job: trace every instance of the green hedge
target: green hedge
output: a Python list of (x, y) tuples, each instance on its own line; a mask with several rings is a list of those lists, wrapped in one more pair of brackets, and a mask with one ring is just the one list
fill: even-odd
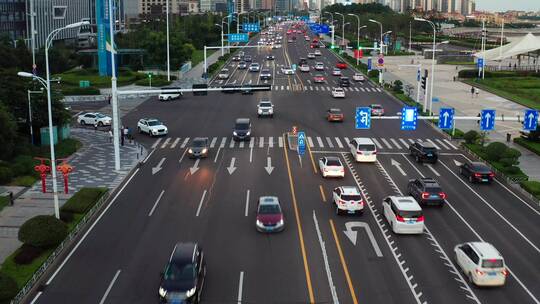
[(536, 142), (528, 140), (524, 138), (516, 137), (513, 141), (517, 144), (521, 146), (540, 156), (540, 142)]
[(18, 287), (16, 282), (13, 278), (8, 275), (1, 273), (0, 274), (0, 303), (9, 303), (10, 300), (16, 295), (18, 291)]
[(50, 248), (60, 244), (67, 235), (68, 232), (67, 225), (63, 222), (51, 215), (38, 215), (27, 220), (20, 228), (18, 235), (18, 239), (25, 244), (41, 248)]
[(522, 188), (533, 195), (537, 198), (540, 199), (540, 182), (536, 181), (524, 181), (520, 183), (520, 184)]
[(453, 139), (463, 139), (465, 133), (461, 130), (456, 128), (453, 136), (452, 133), (452, 129), (446, 130), (442, 130), (446, 133), (452, 136)]
[(82, 188), (69, 199), (60, 209), (61, 212), (65, 212), (83, 214), (87, 212), (91, 208), (95, 205), (95, 204), (107, 190), (106, 188)]
[[(537, 73), (533, 71), (520, 71), (516, 72), (512, 71), (498, 71), (494, 72), (490, 71), (485, 71), (484, 76), (486, 78), (493, 78), (516, 77), (523, 77), (527, 76), (536, 77), (540, 77), (540, 73)], [(478, 69), (465, 69), (458, 72), (459, 78), (478, 78)]]
[(528, 176), (517, 166), (506, 166), (502, 163), (497, 161), (489, 161), (489, 157), (485, 151), (485, 147), (478, 144), (472, 144), (462, 143), (466, 147), (481, 158), (489, 163), (496, 169), (504, 174), (509, 178), (515, 180), (528, 180)]

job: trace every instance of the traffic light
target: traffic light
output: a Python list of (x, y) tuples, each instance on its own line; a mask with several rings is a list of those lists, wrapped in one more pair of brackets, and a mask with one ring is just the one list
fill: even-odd
[(428, 70), (426, 70), (428, 69), (424, 70), (424, 76), (422, 76), (421, 81), (421, 85), (422, 89), (424, 89), (425, 90), (427, 86)]

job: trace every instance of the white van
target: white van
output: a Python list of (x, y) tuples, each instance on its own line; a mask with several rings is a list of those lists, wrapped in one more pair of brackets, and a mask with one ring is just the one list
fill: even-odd
[(353, 157), (357, 162), (376, 162), (376, 158), (377, 150), (375, 145), (373, 141), (369, 138), (355, 138), (349, 142), (350, 150)]
[(424, 230), (424, 216), (420, 206), (413, 197), (409, 196), (404, 197), (394, 196), (388, 196), (383, 201), (383, 209), (384, 215), (392, 229), (393, 232), (397, 234), (422, 234)]
[(508, 274), (503, 257), (495, 247), (489, 243), (483, 242), (467, 242), (469, 243), (458, 244), (454, 249), (456, 261), (470, 282), (478, 286), (500, 286), (504, 285)]

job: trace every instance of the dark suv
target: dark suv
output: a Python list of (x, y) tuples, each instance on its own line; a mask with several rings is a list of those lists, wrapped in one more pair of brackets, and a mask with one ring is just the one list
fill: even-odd
[(308, 62), (306, 58), (300, 58), (298, 65), (299, 66), (306, 64), (307, 66)]
[(407, 189), (408, 193), (415, 198), (418, 203), (428, 205), (434, 205), (443, 206), (445, 200), (447, 196), (445, 192), (444, 193), (439, 184), (432, 178), (427, 178), (413, 179), (409, 181)]
[(199, 303), (206, 273), (206, 263), (202, 249), (195, 243), (177, 243), (175, 246), (168, 262), (161, 274), (161, 281), (158, 293), (161, 303)]
[(248, 118), (239, 118), (235, 120), (235, 125), (233, 129), (233, 136), (234, 140), (240, 141), (243, 140), (250, 140), (251, 136), (251, 126), (250, 119)]
[(426, 162), (436, 163), (438, 159), (438, 155), (437, 148), (432, 144), (428, 142), (415, 142), (409, 146), (409, 154), (414, 157), (416, 161), (421, 163)]
[(340, 77), (339, 81), (339, 85), (342, 87), (349, 87), (350, 85), (350, 81), (348, 77)]

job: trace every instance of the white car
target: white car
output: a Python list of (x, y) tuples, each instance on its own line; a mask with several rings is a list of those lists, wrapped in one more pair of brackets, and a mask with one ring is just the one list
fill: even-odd
[[(177, 99), (183, 96), (183, 93), (181, 92), (170, 92), (168, 93), (163, 93), (159, 94), (159, 100), (162, 101), (169, 101), (175, 99)], [(163, 87), (162, 90), (169, 90), (180, 89), (182, 88), (170, 87)]]
[(359, 73), (355, 73), (353, 76), (353, 80), (359, 82), (363, 82), (365, 81), (365, 77), (361, 74)]
[(332, 75), (335, 76), (341, 76), (342, 74), (341, 69), (338, 68), (334, 68), (332, 71)]
[(139, 133), (146, 133), (151, 136), (165, 135), (168, 134), (168, 128), (162, 123), (159, 120), (151, 118), (143, 118), (139, 120), (137, 124), (137, 128)]
[(282, 47), (282, 45), (280, 44), (275, 44), (271, 47), (274, 49), (277, 49)]
[(342, 186), (334, 189), (332, 194), (333, 200), (334, 205), (336, 209), (336, 214), (340, 215), (343, 211), (349, 214), (354, 214), (358, 213), (362, 214), (364, 210), (364, 201), (358, 188), (354, 186)]
[(319, 159), (319, 168), (323, 177), (342, 177), (342, 179), (345, 175), (345, 172), (344, 167), (339, 157), (331, 156), (327, 157), (323, 157)]
[(310, 67), (306, 64), (304, 64), (299, 67), (299, 68), (301, 72), (308, 72), (310, 71)]
[(305, 41), (310, 41), (310, 37), (309, 36), (305, 36)]
[(294, 70), (290, 67), (282, 67), (281, 70), (283, 74), (288, 75), (292, 75), (294, 74)]
[(422, 234), (424, 230), (424, 216), (420, 206), (413, 197), (409, 196), (404, 197), (394, 196), (389, 196), (383, 199), (383, 209), (384, 215), (388, 222), (393, 232), (397, 234)]
[(218, 77), (219, 79), (223, 79), (224, 80), (229, 78), (229, 70), (226, 68), (224, 68), (219, 72)]
[(333, 98), (345, 98), (345, 92), (343, 88), (336, 87), (334, 88), (333, 88), (331, 93)]
[(459, 244), (454, 248), (455, 258), (456, 261), (470, 282), (478, 286), (501, 286), (505, 284), (508, 273), (503, 257), (494, 246), (489, 243), (483, 242), (469, 242), (467, 243)]
[(322, 54), (320, 50), (315, 50), (314, 52), (315, 56), (321, 56)]
[(308, 59), (315, 59), (315, 54), (313, 53), (308, 53), (307, 56)]
[(351, 153), (356, 162), (376, 162), (377, 158), (377, 150), (375, 145), (371, 138), (353, 138), (349, 144)]
[(324, 70), (324, 64), (321, 62), (317, 62), (315, 65), (315, 70), (320, 71)]
[(259, 72), (260, 68), (260, 67), (259, 63), (251, 63), (249, 67), (249, 71), (252, 72)]
[(258, 117), (264, 116), (268, 116), (273, 117), (274, 113), (274, 106), (270, 100), (268, 99), (263, 99), (258, 103), (257, 107), (257, 111)]
[(86, 114), (82, 114), (77, 117), (77, 122), (82, 125), (89, 125), (106, 126), (110, 126), (112, 121), (112, 118), (108, 116), (104, 115), (100, 113), (84, 113)]

